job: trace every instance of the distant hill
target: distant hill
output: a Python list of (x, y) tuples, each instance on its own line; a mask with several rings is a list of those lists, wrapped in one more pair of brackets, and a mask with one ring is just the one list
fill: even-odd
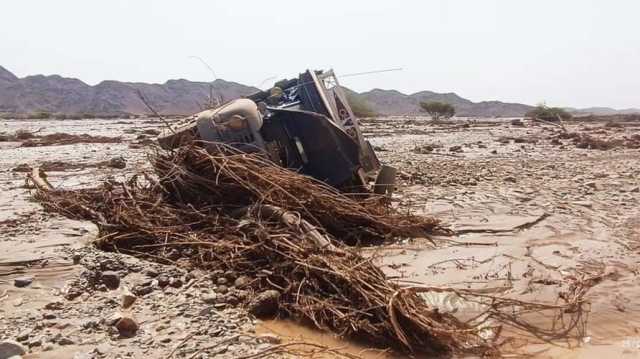
[(429, 91), (424, 91), (408, 95), (402, 93), (396, 90), (387, 90), (376, 89), (356, 95), (359, 99), (370, 106), (374, 112), (384, 115), (411, 115), (422, 114), (419, 103), (433, 101), (445, 102), (453, 105), (458, 116), (493, 117), (515, 117), (522, 116), (529, 110), (534, 107), (515, 103), (506, 103), (498, 101), (485, 101), (475, 103), (454, 93), (437, 93)]
[(589, 107), (591, 108), (577, 109), (571, 108), (567, 108), (567, 110), (575, 115), (585, 115), (604, 116), (615, 115), (636, 114), (640, 113), (640, 109), (635, 108), (625, 109), (619, 110), (607, 107)]
[[(29, 76), (20, 79), (4, 68), (0, 66), (0, 112), (19, 113), (30, 113), (43, 111), (53, 113), (76, 114), (141, 114), (150, 112), (137, 95), (137, 90), (141, 91), (155, 110), (163, 114), (189, 114), (199, 111), (208, 98), (210, 90), (210, 83), (182, 80), (170, 80), (162, 84), (133, 83), (114, 81), (103, 81), (93, 87), (77, 79), (62, 77), (58, 75), (45, 76), (41, 75)], [(256, 88), (222, 80), (217, 80), (212, 83), (215, 96), (222, 95), (225, 100), (241, 97), (259, 91)]]
[[(211, 83), (195, 82), (182, 79), (168, 81), (163, 84), (154, 84), (111, 81), (104, 81), (94, 86), (89, 85), (77, 79), (62, 77), (58, 75), (36, 75), (19, 78), (0, 65), (0, 112), (25, 114), (41, 112), (72, 114), (114, 115), (127, 114), (145, 114), (150, 112), (137, 95), (137, 91), (141, 91), (155, 110), (163, 114), (177, 115), (194, 113), (200, 110), (207, 101)], [(380, 115), (414, 115), (421, 114), (419, 103), (423, 101), (438, 101), (450, 103), (455, 107), (458, 116), (488, 117), (521, 117), (533, 107), (528, 105), (495, 101), (473, 102), (454, 93), (438, 93), (430, 91), (424, 91), (408, 95), (395, 90), (375, 89), (367, 92), (359, 93), (346, 89), (351, 100), (356, 101), (359, 107), (365, 107)], [(242, 97), (258, 91), (257, 88), (219, 79), (212, 83), (215, 96), (221, 96), (226, 100)], [(613, 109), (596, 107), (588, 109), (570, 109), (574, 113), (600, 115), (605, 114), (636, 113), (640, 110), (634, 109), (619, 111)]]

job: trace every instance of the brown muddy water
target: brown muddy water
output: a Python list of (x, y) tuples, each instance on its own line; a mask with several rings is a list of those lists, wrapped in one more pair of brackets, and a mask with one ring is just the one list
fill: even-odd
[[(465, 288), (531, 301), (549, 302), (558, 296), (563, 278), (582, 273), (608, 273), (607, 279), (590, 290), (588, 297), (591, 309), (585, 336), (573, 341), (548, 343), (505, 329), (505, 333), (516, 335), (520, 352), (543, 358), (640, 357), (640, 191), (640, 150), (594, 151), (574, 148), (568, 143), (556, 147), (544, 140), (534, 143), (497, 141), (502, 137), (546, 138), (549, 131), (542, 127), (511, 126), (508, 121), (479, 121), (467, 128), (456, 126), (429, 126), (418, 120), (383, 119), (367, 121), (364, 128), (381, 161), (399, 168), (399, 181), (393, 204), (399, 208), (439, 218), (460, 234), (452, 238), (419, 239), (375, 248), (362, 248), (364, 255), (374, 255), (387, 274), (402, 284)], [(142, 131), (160, 127), (153, 123), (136, 120), (87, 120), (83, 121), (2, 121), (0, 132), (13, 132), (18, 129), (42, 130), (42, 134), (61, 132), (123, 137), (124, 142), (117, 144), (83, 144), (26, 148), (10, 142), (0, 143), (0, 316), (47, 301), (66, 281), (77, 273), (77, 265), (60, 249), (83, 246), (97, 235), (93, 225), (44, 214), (23, 186), (25, 173), (12, 170), (22, 163), (32, 165), (54, 160), (89, 164), (120, 156), (127, 160), (127, 171), (110, 168), (88, 168), (49, 173), (50, 182), (63, 187), (91, 186), (108, 177), (121, 178), (129, 169), (145, 167), (144, 149), (129, 146)], [(402, 355), (374, 350), (361, 343), (352, 343), (288, 321), (264, 321), (256, 329), (257, 333), (272, 333), (288, 341), (305, 341), (335, 347), (366, 358), (398, 358)], [(429, 295), (426, 299), (442, 311), (474, 312), (477, 308), (448, 296)], [(13, 279), (24, 275), (34, 276), (34, 284), (28, 288), (14, 288)], [(637, 126), (608, 130), (611, 136), (625, 136), (640, 133)], [(573, 130), (603, 126), (599, 123), (571, 124)], [(426, 153), (414, 149), (428, 145), (435, 149)], [(534, 318), (543, 325), (546, 318)], [(460, 150), (450, 151), (452, 146), (460, 146)]]

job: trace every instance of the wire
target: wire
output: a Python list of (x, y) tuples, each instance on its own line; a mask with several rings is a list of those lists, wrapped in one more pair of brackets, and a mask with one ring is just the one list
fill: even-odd
[(193, 58), (199, 60), (203, 65), (207, 67), (212, 74), (214, 78), (214, 80), (217, 80), (217, 76), (216, 76), (215, 72), (209, 64), (200, 57), (198, 56), (189, 56), (189, 58)]
[(392, 69), (372, 70), (374, 71), (361, 72), (357, 73), (345, 74), (340, 76), (341, 78), (358, 76), (363, 75), (374, 74), (388, 72), (401, 71), (404, 69), (402, 68), (390, 68)]

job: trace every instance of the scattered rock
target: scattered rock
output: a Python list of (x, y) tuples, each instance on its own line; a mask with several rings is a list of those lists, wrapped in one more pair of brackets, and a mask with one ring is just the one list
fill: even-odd
[(144, 271), (144, 274), (149, 277), (154, 278), (158, 276), (158, 272), (154, 269), (153, 268), (149, 268)]
[(598, 188), (598, 184), (595, 182), (588, 182), (584, 184), (586, 185), (584, 186), (586, 186), (594, 190), (597, 190)]
[(77, 254), (73, 254), (72, 257), (73, 264), (75, 265), (79, 264), (83, 256), (81, 254), (75, 253)]
[(137, 298), (134, 294), (127, 290), (124, 290), (122, 294), (122, 307), (126, 309), (127, 308), (131, 307), (133, 305)]
[(10, 358), (14, 356), (20, 356), (25, 354), (26, 350), (24, 346), (19, 343), (12, 340), (4, 340), (0, 342), (0, 359), (6, 359)]
[(453, 146), (449, 148), (450, 153), (451, 152), (455, 152), (458, 153), (463, 152), (463, 150), (461, 146), (457, 145), (455, 146)]
[(99, 345), (94, 349), (94, 352), (99, 355), (104, 356), (110, 352), (111, 348), (111, 347), (109, 344), (103, 343)]
[(201, 297), (201, 298), (204, 303), (209, 304), (215, 304), (218, 297), (216, 294), (206, 294)]
[(507, 182), (512, 183), (516, 183), (517, 181), (515, 177), (511, 176), (508, 176), (504, 178), (504, 181)]
[(170, 278), (165, 275), (160, 275), (156, 278), (158, 283), (158, 287), (159, 286), (163, 288), (170, 284)]
[(99, 325), (99, 321), (95, 319), (91, 318), (85, 320), (79, 325), (84, 329), (98, 329)]
[(133, 293), (138, 296), (143, 296), (153, 292), (153, 287), (150, 285), (146, 286), (140, 285), (133, 288)]
[(68, 300), (72, 300), (80, 296), (84, 293), (80, 288), (72, 287), (70, 287), (66, 289), (66, 293), (64, 294), (64, 298)]
[(16, 340), (20, 342), (25, 342), (31, 336), (32, 330), (30, 329), (25, 329), (16, 336)]
[(126, 161), (123, 157), (119, 156), (121, 157), (115, 157), (110, 159), (107, 164), (108, 167), (119, 169), (123, 169), (126, 168)]
[(226, 285), (228, 282), (227, 278), (223, 277), (219, 277), (217, 280), (217, 284), (220, 285)]
[(57, 335), (52, 338), (52, 342), (56, 343), (59, 345), (63, 346), (67, 345), (71, 345), (75, 344), (75, 341), (59, 333)]
[(250, 284), (251, 283), (251, 279), (247, 276), (243, 275), (239, 277), (234, 281), (234, 286), (237, 288), (244, 288)]
[(122, 337), (133, 337), (136, 333), (139, 328), (139, 325), (135, 319), (130, 316), (123, 316), (116, 322), (115, 326)]
[(40, 347), (42, 344), (44, 340), (45, 339), (41, 336), (38, 336), (33, 338), (27, 343), (30, 348), (36, 347)]
[(56, 301), (55, 302), (51, 302), (47, 303), (44, 307), (44, 309), (49, 310), (59, 310), (63, 309), (64, 305), (62, 302)]
[(120, 284), (120, 277), (118, 273), (114, 271), (104, 271), (106, 272), (102, 272), (100, 277), (103, 284), (108, 288), (113, 290), (118, 288)]
[(226, 294), (228, 291), (228, 287), (225, 285), (220, 285), (216, 288), (216, 292), (220, 293), (221, 294)]
[(169, 284), (171, 287), (178, 288), (182, 287), (183, 283), (183, 282), (181, 279), (177, 278), (171, 278)]
[(29, 286), (33, 281), (33, 277), (20, 277), (14, 279), (14, 283), (15, 287), (21, 288)]
[(254, 299), (252, 299), (248, 306), (248, 311), (257, 317), (267, 317), (275, 315), (279, 309), (279, 305), (280, 293), (275, 290), (268, 290), (258, 294)]

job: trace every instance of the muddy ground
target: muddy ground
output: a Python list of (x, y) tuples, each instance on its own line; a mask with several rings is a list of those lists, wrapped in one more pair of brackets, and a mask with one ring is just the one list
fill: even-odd
[[(398, 188), (393, 201), (399, 209), (440, 217), (457, 235), (449, 237), (404, 241), (383, 247), (361, 249), (367, 255), (377, 255), (386, 272), (401, 282), (467, 288), (536, 301), (552, 301), (568, 276), (602, 274), (605, 279), (588, 293), (591, 309), (585, 336), (578, 341), (563, 341), (550, 344), (506, 330), (517, 339), (519, 350), (541, 357), (634, 357), (640, 355), (640, 282), (637, 275), (640, 261), (640, 150), (632, 148), (595, 149), (579, 148), (555, 126), (504, 120), (467, 120), (445, 124), (431, 124), (424, 119), (387, 119), (364, 120), (364, 130), (382, 161), (398, 168)], [(243, 290), (244, 279), (232, 273), (185, 272), (178, 266), (145, 262), (120, 254), (98, 252), (89, 245), (98, 235), (94, 225), (45, 214), (31, 199), (24, 180), (30, 166), (41, 165), (49, 169), (49, 181), (57, 187), (70, 188), (93, 185), (108, 178), (121, 178), (134, 170), (146, 167), (145, 146), (161, 127), (157, 121), (143, 120), (0, 121), (0, 132), (13, 133), (19, 129), (40, 130), (39, 135), (63, 133), (121, 137), (121, 142), (21, 147), (21, 142), (0, 142), (0, 340), (19, 341), (30, 358), (183, 358), (242, 357), (259, 353), (283, 341), (311, 341), (370, 358), (395, 356), (368, 349), (365, 343), (352, 344), (283, 320), (260, 322), (246, 313), (244, 305), (253, 294)], [(640, 134), (640, 122), (613, 125), (591, 120), (566, 124), (567, 130), (612, 139), (628, 139)], [(134, 335), (126, 336), (113, 325), (122, 316), (134, 318), (140, 327)], [(473, 310), (447, 297), (426, 298), (442, 310)], [(123, 309), (123, 295), (136, 297), (132, 306)]]

